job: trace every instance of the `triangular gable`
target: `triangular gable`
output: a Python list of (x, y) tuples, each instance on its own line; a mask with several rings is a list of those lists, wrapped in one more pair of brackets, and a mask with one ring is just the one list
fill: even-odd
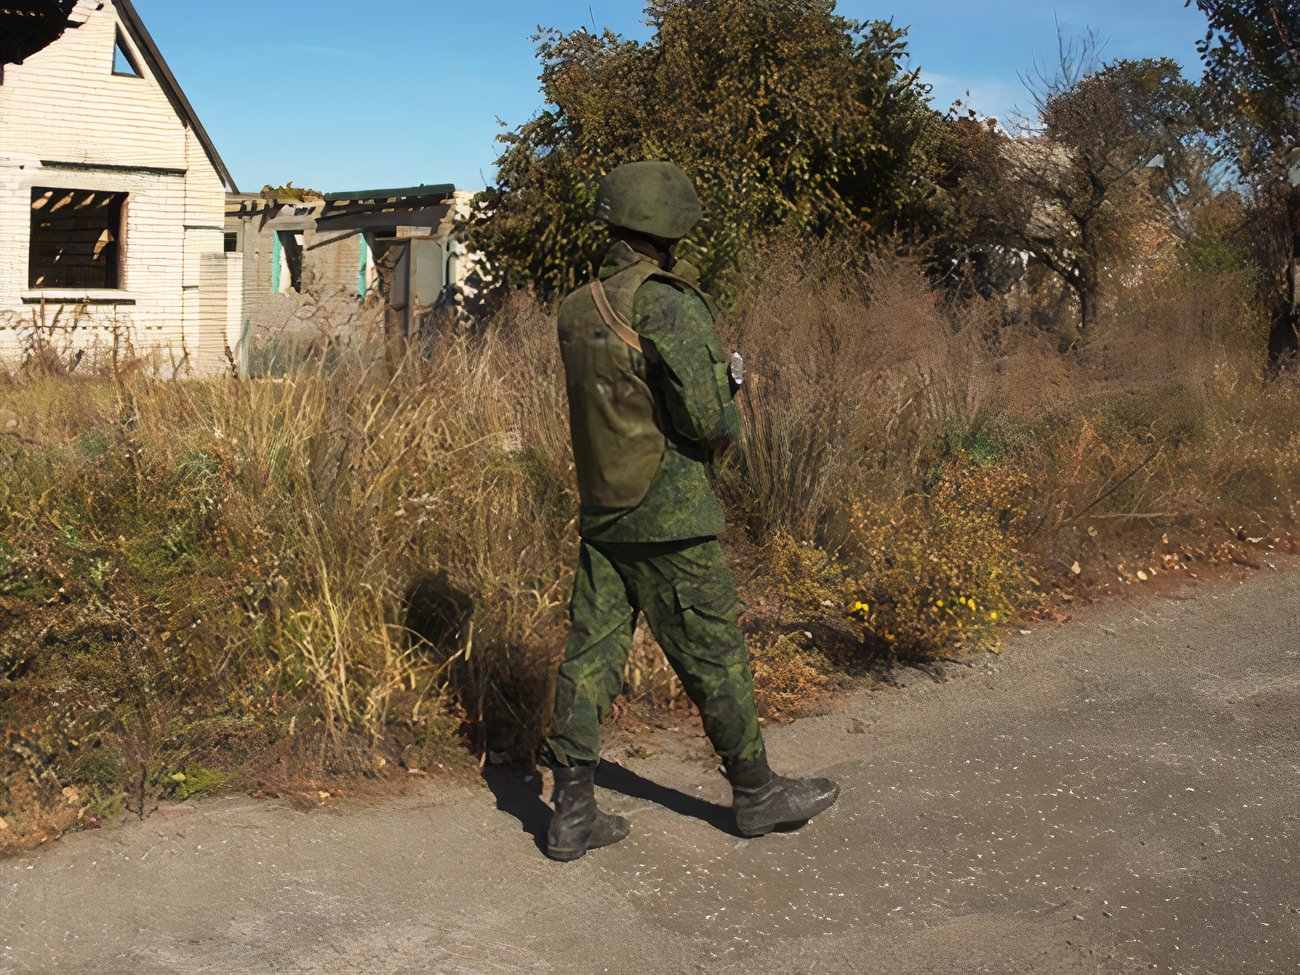
[(184, 124), (193, 130), (209, 159), (229, 192), (238, 192), (237, 186), (209, 136), (130, 0), (113, 0), (121, 23), (131, 43), (144, 59), (151, 73)]

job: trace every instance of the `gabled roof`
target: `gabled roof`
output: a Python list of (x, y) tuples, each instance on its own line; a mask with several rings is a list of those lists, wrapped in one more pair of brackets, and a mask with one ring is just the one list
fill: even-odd
[[(19, 63), (58, 40), (67, 29), (81, 26), (93, 12), (100, 10), (105, 4), (75, 0), (0, 0), (0, 72), (6, 63)], [(182, 122), (193, 130), (227, 190), (238, 193), (234, 180), (212, 141), (130, 0), (113, 0), (121, 22)]]
[(113, 0), (122, 22), (135, 45), (146, 60), (153, 75), (161, 86), (177, 114), (194, 132), (228, 191), (238, 192), (236, 184), (197, 115), (130, 0)]

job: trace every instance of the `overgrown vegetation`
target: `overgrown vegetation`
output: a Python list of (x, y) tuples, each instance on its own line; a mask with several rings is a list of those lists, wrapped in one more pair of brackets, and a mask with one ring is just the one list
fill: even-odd
[[(1269, 33), (1242, 38), (1234, 4), (1204, 4), (1228, 47), (1207, 47), (1215, 89), (1203, 100), (1166, 60), (1088, 66), (1048, 83), (1032, 126), (1016, 136), (979, 118), (938, 115), (905, 65), (901, 30), (839, 18), (823, 0), (654, 0), (652, 43), (581, 33), (543, 39), (543, 85), (553, 107), (508, 137), (500, 177), (470, 225), (492, 288), (492, 315), (412, 348), (331, 327), (322, 301), (319, 342), (303, 332), (254, 352), (275, 362), (274, 379), (186, 378), (187, 357), (132, 350), (129, 332), (43, 310), (15, 328), (27, 354), (0, 382), (0, 851), (227, 787), (314, 796), (358, 779), (427, 772), (496, 753), (530, 756), (542, 729), (565, 632), (577, 507), (551, 299), (584, 275), (602, 240), (584, 212), (599, 172), (625, 159), (668, 155), (698, 178), (712, 216), (684, 250), (726, 296), (722, 332), (747, 358), (743, 441), (718, 469), (763, 717), (783, 721), (857, 673), (883, 674), (997, 647), (1006, 627), (1088, 593), (1199, 571), (1216, 560), (1261, 564), (1289, 545), (1300, 486), (1300, 385), (1286, 366), (1293, 307), (1279, 307), (1296, 209), (1274, 165), (1243, 168), (1249, 183), (1221, 179), (1226, 124), (1191, 126), (1200, 103), (1222, 110), (1234, 59), (1272, 58)], [(626, 699), (636, 708), (680, 706), (680, 687), (644, 631), (629, 661)], [(1275, 130), (1258, 151), (1278, 163)]]
[[(417, 348), (390, 374), (376, 345), (329, 346), (328, 366), (308, 360), (281, 381), (169, 380), (110, 361), (60, 373), (53, 345), (0, 383), (0, 728), (5, 766), (1, 842), (30, 842), (82, 822), (231, 785), (309, 792), (339, 778), (451, 766), (472, 750), (530, 754), (545, 716), (551, 673), (563, 643), (576, 505), (552, 315), (547, 307), (517, 295), (486, 328)], [(909, 256), (882, 250), (864, 261), (832, 246), (780, 244), (754, 260), (726, 330), (751, 363), (744, 442), (718, 474), (729, 510), (763, 712), (773, 720), (795, 713), (852, 671), (996, 647), (1002, 627), (1052, 590), (1186, 570), (1211, 557), (1249, 559), (1282, 542), (1300, 483), (1299, 388), (1265, 376), (1253, 352), (1267, 323), (1251, 310), (1249, 283), (1237, 272), (1192, 275), (1176, 263), (1128, 289), (1121, 315), (1102, 320), (1084, 345), (1063, 356), (1050, 333), (1006, 324), (1005, 299), (955, 298), (927, 285), (924, 269)], [(651, 641), (641, 639), (628, 676), (632, 700), (672, 705), (679, 692)]]

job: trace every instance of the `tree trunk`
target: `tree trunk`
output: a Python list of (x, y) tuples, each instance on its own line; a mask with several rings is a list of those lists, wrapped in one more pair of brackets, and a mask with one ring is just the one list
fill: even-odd
[(1290, 238), (1290, 257), (1286, 273), (1287, 291), (1285, 307), (1275, 316), (1269, 339), (1269, 362), (1274, 365), (1291, 364), (1300, 348), (1300, 187), (1292, 187), (1287, 198), (1288, 229)]
[(1080, 309), (1080, 329), (1085, 331), (1090, 329), (1094, 325), (1097, 312), (1095, 299), (1090, 286), (1086, 283), (1082, 283), (1076, 290), (1078, 297)]
[(1068, 282), (1078, 301), (1080, 318), (1078, 328), (1080, 332), (1088, 331), (1095, 325), (1099, 310), (1098, 289), (1094, 279), (1086, 271), (1078, 270)]

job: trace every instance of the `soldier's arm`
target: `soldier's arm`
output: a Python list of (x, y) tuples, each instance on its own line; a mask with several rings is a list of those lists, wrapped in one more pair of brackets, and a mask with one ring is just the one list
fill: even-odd
[(657, 281), (649, 281), (639, 290), (635, 306), (635, 326), (638, 332), (651, 340), (646, 349), (651, 365), (653, 380), (661, 393), (674, 429), (687, 440), (719, 449), (737, 441), (740, 435), (739, 415), (733, 402), (728, 373), (728, 358), (713, 327), (712, 315), (698, 297)]

